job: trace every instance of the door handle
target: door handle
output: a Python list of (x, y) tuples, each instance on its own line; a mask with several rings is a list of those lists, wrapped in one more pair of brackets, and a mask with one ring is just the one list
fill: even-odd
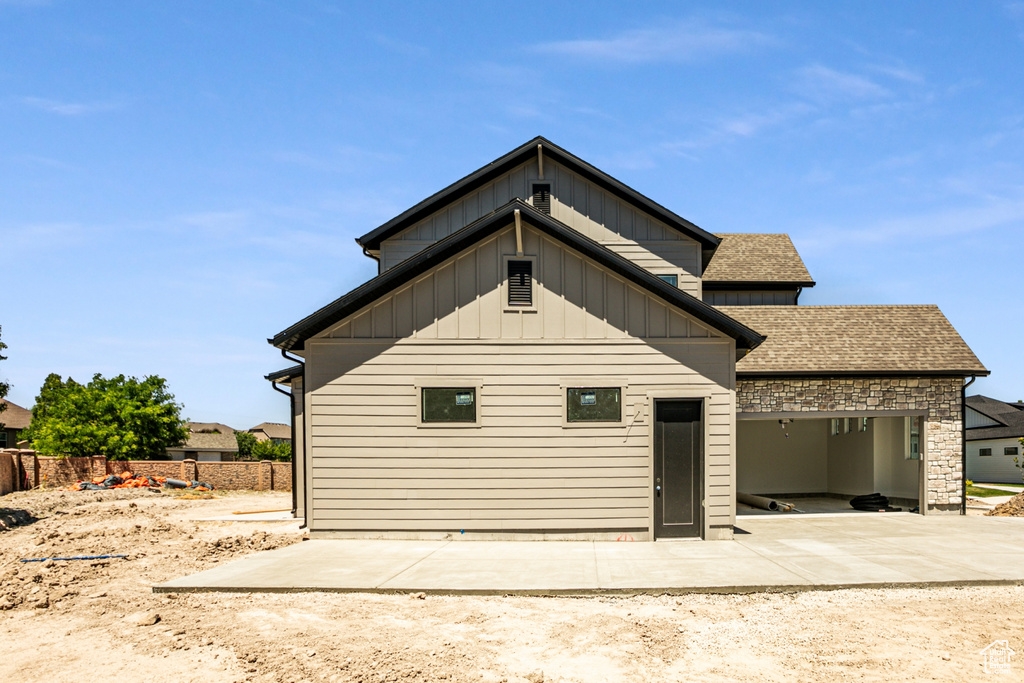
[(660, 497), (661, 487), (660, 485), (655, 487), (655, 490), (658, 495)]

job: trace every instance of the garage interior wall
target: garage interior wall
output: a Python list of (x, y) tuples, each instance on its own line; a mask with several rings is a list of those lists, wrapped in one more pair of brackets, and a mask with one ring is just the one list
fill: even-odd
[(868, 419), (868, 430), (861, 433), (853, 423), (851, 432), (830, 436), (830, 419), (794, 419), (783, 429), (778, 420), (738, 420), (737, 425), (737, 491), (765, 495), (832, 494), (853, 496), (877, 491), (891, 497), (918, 499), (919, 460), (905, 460), (907, 427), (905, 417), (877, 417)]

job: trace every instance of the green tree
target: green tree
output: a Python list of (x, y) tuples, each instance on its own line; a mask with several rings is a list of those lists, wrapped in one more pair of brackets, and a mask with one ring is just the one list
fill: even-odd
[(237, 431), (235, 434), (238, 447), (238, 458), (241, 460), (252, 460), (253, 451), (258, 442), (254, 434), (243, 431)]
[(188, 430), (180, 416), (181, 407), (167, 389), (165, 379), (151, 375), (140, 380), (121, 375), (108, 379), (97, 373), (87, 385), (78, 384), (70, 378), (65, 383), (59, 375), (51, 374), (46, 379), (34, 406), (31, 426), (25, 433), (39, 453), (60, 456), (83, 456), (102, 454), (113, 460), (166, 458), (166, 448), (181, 445), (188, 439)]
[(257, 443), (252, 452), (252, 459), (259, 460), (290, 461), (292, 456), (291, 446), (287, 443), (274, 443), (271, 439)]

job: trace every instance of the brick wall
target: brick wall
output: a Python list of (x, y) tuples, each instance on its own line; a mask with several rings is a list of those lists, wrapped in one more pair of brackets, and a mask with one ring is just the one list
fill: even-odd
[(10, 454), (4, 453), (0, 453), (0, 495), (4, 495), (17, 489), (17, 470), (14, 457)]
[(856, 411), (862, 413), (877, 410), (926, 411), (927, 440), (924, 446), (928, 463), (927, 480), (927, 504), (931, 511), (959, 511), (962, 500), (962, 378), (801, 378), (737, 379), (737, 408), (739, 413), (780, 412), (823, 412)]
[(291, 491), (291, 463), (257, 462), (197, 462), (193, 460), (173, 461), (108, 461), (103, 455), (81, 458), (61, 458), (38, 456), (31, 452), (22, 452), (22, 462), (30, 485), (58, 487), (69, 486), (79, 481), (87, 481), (96, 477), (128, 471), (136, 475), (155, 476), (186, 480), (195, 480), (211, 484), (215, 489)]

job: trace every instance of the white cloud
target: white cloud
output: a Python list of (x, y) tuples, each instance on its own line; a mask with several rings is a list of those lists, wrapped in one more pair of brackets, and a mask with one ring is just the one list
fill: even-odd
[(819, 101), (831, 101), (837, 99), (862, 99), (879, 98), (891, 95), (888, 90), (866, 77), (833, 69), (817, 64), (800, 69), (797, 74), (796, 90), (808, 98)]
[(762, 112), (750, 112), (718, 119), (706, 123), (704, 132), (682, 141), (664, 144), (664, 148), (671, 152), (681, 153), (687, 150), (704, 149), (733, 141), (742, 138), (751, 138), (770, 129), (777, 128), (813, 112), (814, 108), (804, 103), (795, 103), (771, 108)]
[(66, 116), (78, 116), (114, 110), (120, 108), (122, 104), (115, 102), (98, 102), (86, 103), (64, 102), (50, 99), (34, 97), (22, 97), (18, 100), (23, 104), (51, 113)]
[(714, 27), (695, 20), (675, 21), (661, 27), (629, 30), (607, 38), (555, 41), (534, 45), (530, 50), (542, 54), (565, 56), (588, 61), (627, 64), (692, 61), (708, 55), (740, 52), (755, 47), (773, 43), (774, 39), (765, 34), (755, 31)]

